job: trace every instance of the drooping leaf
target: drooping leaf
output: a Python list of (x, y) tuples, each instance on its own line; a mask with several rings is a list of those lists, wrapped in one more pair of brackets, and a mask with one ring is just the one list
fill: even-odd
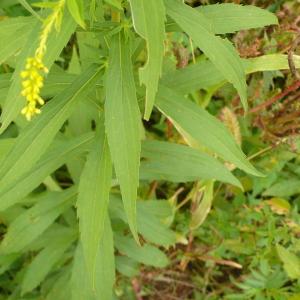
[(168, 15), (193, 39), (195, 43), (211, 61), (219, 71), (237, 90), (240, 96), (243, 105), (246, 111), (247, 109), (247, 90), (245, 74), (242, 64), (237, 52), (233, 46), (228, 40), (219, 38), (213, 34), (212, 25), (206, 17), (203, 14), (188, 6), (176, 0), (165, 0)]
[(77, 213), (79, 220), (80, 236), (87, 268), (93, 289), (95, 288), (96, 282), (96, 273), (97, 268), (96, 264), (96, 260), (103, 237), (105, 221), (107, 217), (107, 211), (109, 199), (109, 193), (111, 185), (112, 173), (112, 165), (108, 146), (103, 124), (99, 124), (98, 132), (95, 137), (95, 141), (88, 158), (80, 179), (79, 188), (79, 192), (77, 204)]
[(86, 95), (95, 84), (98, 78), (99, 72), (99, 68), (96, 66), (92, 66), (76, 79), (71, 86), (49, 102), (45, 106), (42, 114), (32, 121), (18, 137), (12, 149), (6, 158), (5, 163), (2, 164), (0, 168), (0, 186), (7, 186), (15, 181), (32, 168), (37, 161), (46, 150), (65, 121), (71, 113), (73, 108), (79, 100)]
[(197, 142), (211, 150), (227, 161), (234, 163), (239, 168), (249, 173), (258, 176), (262, 176), (247, 160), (245, 156), (226, 127), (219, 121), (202, 108), (196, 104), (177, 93), (165, 87), (161, 86), (158, 94), (158, 98), (156, 102), (157, 107), (169, 118), (177, 124), (187, 133), (197, 141)]
[(122, 197), (130, 228), (136, 239), (138, 240), (136, 225), (136, 206), (137, 190), (139, 178), (140, 148), (141, 148), (140, 135), (140, 114), (138, 105), (130, 55), (130, 45), (126, 42), (122, 32), (112, 37), (110, 45), (110, 55), (106, 81), (105, 121), (105, 125), (112, 159), (121, 190)]
[(66, 208), (70, 207), (77, 192), (75, 188), (71, 188), (63, 192), (50, 192), (40, 196), (40, 198), (36, 205), (26, 211), (15, 219), (9, 227), (7, 232), (0, 246), (0, 253), (3, 254), (16, 253), (22, 250), (47, 229)]
[(148, 58), (146, 63), (142, 69), (140, 69), (140, 80), (142, 84), (145, 84), (146, 88), (146, 97), (145, 112), (144, 117), (148, 121), (154, 104), (158, 87), (158, 83), (161, 73), (164, 50), (164, 41), (165, 33), (164, 29), (165, 11), (163, 0), (130, 0), (134, 27), (137, 33), (146, 40), (148, 54)]
[(194, 181), (206, 179), (215, 179), (236, 185), (241, 186), (238, 180), (232, 175), (228, 169), (213, 157), (205, 153), (187, 146), (172, 143), (155, 141), (144, 141), (142, 145), (142, 155), (143, 159), (141, 163), (141, 179), (154, 180), (165, 180), (177, 182)]

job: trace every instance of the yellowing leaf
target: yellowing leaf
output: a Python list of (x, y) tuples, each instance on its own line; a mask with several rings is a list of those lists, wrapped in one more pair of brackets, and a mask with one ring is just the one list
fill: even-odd
[(283, 215), (288, 214), (291, 208), (290, 204), (289, 203), (286, 199), (274, 197), (269, 200), (266, 201), (267, 203), (274, 212), (280, 215)]
[(300, 258), (298, 257), (293, 253), (278, 244), (279, 245), (276, 245), (277, 252), (280, 258), (284, 265), (284, 268), (286, 272), (291, 279), (299, 279), (300, 277)]

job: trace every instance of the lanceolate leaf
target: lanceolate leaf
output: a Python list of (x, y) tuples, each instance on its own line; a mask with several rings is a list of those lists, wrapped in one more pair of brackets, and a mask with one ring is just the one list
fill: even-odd
[(140, 137), (140, 114), (136, 96), (135, 84), (133, 76), (129, 45), (122, 33), (120, 33), (111, 38), (110, 49), (110, 57), (106, 80), (105, 122), (109, 145), (117, 177), (119, 181), (124, 205), (130, 228), (137, 240), (136, 217), (136, 206), (137, 190), (139, 178), (139, 166), (141, 146)]
[[(94, 137), (93, 133), (89, 133), (72, 139), (67, 141), (62, 142), (55, 141), (49, 148), (41, 158), (35, 165), (35, 166), (15, 181), (0, 190), (0, 211), (2, 211), (22, 200), (28, 194), (42, 183), (45, 178), (65, 163), (72, 159), (77, 158), (81, 154), (88, 151), (91, 147), (91, 143)], [(0, 152), (1, 150), (1, 143), (0, 145)]]
[(67, 0), (67, 2), (68, 8), (75, 21), (83, 28), (85, 28), (84, 15), (84, 5), (83, 0)]
[(193, 39), (195, 43), (204, 53), (228, 81), (234, 85), (238, 92), (245, 109), (247, 109), (247, 90), (245, 74), (242, 64), (237, 52), (231, 43), (227, 40), (221, 38), (214, 35), (209, 20), (205, 18), (203, 14), (188, 6), (176, 0), (165, 0), (168, 15)]
[(81, 176), (79, 187), (79, 192), (77, 204), (77, 213), (79, 220), (80, 235), (87, 267), (90, 276), (93, 289), (95, 289), (96, 283), (96, 260), (99, 250), (100, 244), (103, 238), (104, 228), (105, 221), (107, 217), (107, 212), (109, 197), (109, 193), (111, 185), (112, 171), (112, 165), (107, 141), (104, 130), (104, 126), (101, 124), (97, 130), (97, 134), (95, 138), (95, 142), (89, 155), (84, 169)]
[(0, 64), (2, 64), (5, 60), (19, 51), (26, 42), (27, 39), (30, 32), (31, 27), (35, 25), (37, 21), (31, 17), (20, 17), (16, 18), (10, 18), (6, 20), (0, 22), (0, 38), (1, 42), (0, 55)]
[(187, 146), (172, 143), (156, 141), (145, 141), (142, 145), (142, 155), (143, 159), (141, 163), (141, 179), (154, 180), (164, 180), (177, 182), (194, 181), (206, 179), (216, 179), (239, 186), (241, 186), (239, 181), (231, 174), (229, 170), (216, 159), (205, 153)]
[(76, 234), (73, 233), (75, 232), (71, 230), (67, 234), (54, 238), (51, 243), (47, 245), (44, 249), (37, 254), (28, 267), (25, 273), (21, 288), (22, 290), (22, 294), (24, 294), (31, 291), (35, 288), (44, 280), (47, 275), (62, 256), (65, 251), (76, 238)]
[(6, 186), (13, 182), (32, 168), (37, 161), (46, 150), (61, 127), (72, 111), (72, 109), (76, 103), (86, 95), (95, 84), (98, 78), (99, 72), (99, 68), (96, 66), (92, 66), (76, 79), (70, 87), (54, 98), (47, 104), (45, 106), (42, 114), (32, 121), (18, 137), (12, 149), (6, 158), (5, 163), (2, 164), (0, 168), (0, 186)]
[(86, 261), (84, 257), (82, 245), (80, 243), (77, 247), (73, 269), (71, 282), (72, 300), (80, 300), (84, 299), (91, 300), (96, 300), (100, 299), (107, 300), (112, 300), (113, 285), (115, 280), (115, 263), (113, 241), (113, 235), (108, 215), (105, 220), (104, 230), (104, 234), (98, 249), (96, 260), (95, 279), (95, 285), (93, 288), (87, 275)]
[[(36, 22), (30, 34), (29, 34), (27, 42), (24, 46), (19, 56), (13, 77), (13, 81), (10, 88), (4, 103), (2, 114), (0, 119), (1, 123), (0, 133), (2, 133), (15, 118), (20, 114), (21, 110), (25, 103), (25, 98), (21, 94), (22, 87), (20, 73), (25, 66), (27, 58), (33, 55), (37, 47), (39, 39), (39, 35), (41, 27), (41, 23)], [(61, 52), (69, 40), (76, 27), (76, 25), (69, 13), (65, 11), (61, 27), (62, 29), (60, 33), (52, 32), (49, 37), (47, 45), (47, 51), (44, 58), (44, 64), (50, 69), (55, 60), (58, 58)]]
[(152, 245), (146, 244), (142, 246), (138, 246), (133, 239), (124, 236), (116, 235), (115, 240), (116, 247), (121, 253), (126, 255), (131, 258), (146, 265), (157, 267), (165, 267), (168, 265), (169, 261), (165, 253), (160, 250)]
[(263, 27), (268, 25), (279, 24), (276, 15), (266, 10), (262, 9), (258, 7), (247, 5), (239, 5), (232, 3), (224, 3), (222, 4), (208, 5), (200, 6), (197, 10), (205, 15), (212, 22), (213, 26), (213, 31), (217, 34), (221, 34), (230, 33), (241, 30), (253, 28)]
[(17, 253), (17, 252), (21, 251), (41, 234), (49, 227), (64, 210), (71, 206), (72, 202), (77, 192), (76, 188), (71, 188), (63, 192), (50, 192), (40, 196), (36, 205), (26, 211), (15, 219), (10, 225), (3, 241), (1, 242), (0, 249), (1, 254)]
[(146, 40), (148, 53), (148, 59), (146, 64), (140, 71), (140, 77), (141, 83), (145, 84), (146, 88), (146, 92), (145, 119), (148, 120), (150, 116), (154, 103), (158, 87), (158, 83), (161, 73), (164, 50), (165, 24), (164, 26), (165, 14), (165, 9), (163, 0), (130, 0), (131, 8), (133, 16), (134, 27), (137, 33), (143, 37)]
[[(209, 19), (212, 25), (212, 29), (215, 34), (219, 34), (232, 33), (237, 31), (242, 30), (253, 28), (263, 27), (269, 25), (277, 24), (278, 22), (276, 16), (267, 10), (262, 9), (258, 7), (249, 5), (239, 5), (232, 3), (221, 3), (223, 4), (207, 5), (203, 5), (195, 8), (200, 12), (208, 19)], [(177, 26), (172, 22), (167, 23), (167, 30), (172, 31), (178, 30), (178, 26)]]
[[(195, 64), (191, 64), (185, 68), (166, 73), (162, 78), (162, 83), (172, 89), (184, 94), (201, 89), (206, 89), (226, 82), (226, 79), (210, 61), (206, 60), (207, 61), (200, 61)], [(272, 54), (268, 55), (264, 55), (259, 57), (247, 59), (242, 59), (243, 66), (247, 75), (248, 74), (258, 72), (289, 69), (288, 56), (280, 54)], [(293, 58), (296, 68), (300, 68), (300, 56), (294, 55)]]
[(224, 159), (233, 163), (238, 167), (249, 173), (256, 175), (261, 175), (247, 160), (245, 156), (237, 144), (232, 136), (224, 125), (205, 110), (196, 104), (177, 93), (167, 88), (161, 86), (158, 93), (158, 99), (156, 103), (157, 107), (169, 118), (177, 124), (187, 133), (198, 142), (214, 152)]

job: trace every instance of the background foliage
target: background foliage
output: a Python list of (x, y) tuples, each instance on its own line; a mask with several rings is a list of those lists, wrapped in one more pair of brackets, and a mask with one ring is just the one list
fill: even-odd
[(300, 58), (297, 54), (300, 4), (296, 1), (239, 1), (217, 4), (212, 1), (142, 0), (71, 0), (47, 1), (3, 0), (0, 4), (0, 35), (2, 43), (0, 51), (0, 133), (0, 299), (62, 300), (103, 299), (275, 299), (300, 300), (299, 187), (299, 74)]

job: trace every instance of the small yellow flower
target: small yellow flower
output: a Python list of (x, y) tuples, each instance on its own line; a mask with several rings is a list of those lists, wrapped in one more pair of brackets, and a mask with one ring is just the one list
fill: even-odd
[(43, 75), (49, 71), (43, 64), (39, 57), (35, 56), (35, 57), (28, 58), (26, 63), (25, 70), (20, 73), (22, 79), (23, 79), (22, 83), (23, 89), (21, 95), (25, 97), (27, 102), (26, 106), (25, 106), (21, 112), (25, 116), (27, 120), (31, 120), (33, 116), (40, 113), (40, 109), (36, 106), (45, 104), (43, 100), (40, 95), (40, 90), (43, 86), (44, 79)]
[(56, 5), (53, 9), (53, 13), (45, 20), (40, 37), (39, 47), (36, 50), (34, 57), (27, 58), (25, 68), (20, 74), (22, 81), (22, 88), (21, 95), (26, 98), (26, 106), (22, 109), (21, 113), (25, 116), (28, 121), (30, 121), (34, 115), (39, 114), (41, 111), (39, 107), (43, 105), (44, 101), (40, 95), (40, 91), (44, 84), (44, 75), (49, 72), (47, 68), (43, 63), (43, 59), (46, 52), (46, 43), (49, 35), (54, 25), (58, 30), (61, 18), (61, 17), (65, 2), (65, 0), (59, 0)]

